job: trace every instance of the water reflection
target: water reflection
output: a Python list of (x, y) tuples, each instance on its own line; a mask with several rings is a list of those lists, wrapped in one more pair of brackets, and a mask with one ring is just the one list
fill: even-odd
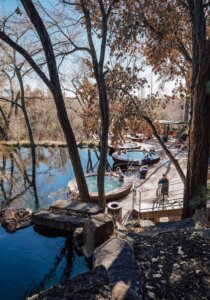
[[(36, 147), (36, 165), (32, 166), (31, 151), (27, 148), (23, 148), (14, 151), (14, 153), (9, 157), (0, 159), (0, 168), (4, 175), (0, 180), (0, 209), (1, 209), (7, 206), (22, 207), (27, 207), (33, 210), (36, 210), (40, 208), (48, 208), (52, 201), (59, 199), (67, 199), (68, 197), (67, 184), (74, 176), (73, 168), (69, 159), (67, 148), (52, 148)], [(99, 152), (94, 149), (86, 149), (79, 149), (79, 152), (81, 159), (84, 172), (96, 172), (99, 159)], [(112, 164), (112, 160), (109, 156), (109, 164)]]
[[(6, 233), (0, 226), (0, 264), (1, 268), (0, 277), (1, 286), (0, 293), (0, 300), (6, 300), (15, 299), (17, 300), (24, 299), (28, 296), (37, 293), (42, 290), (48, 288), (64, 279), (75, 276), (87, 270), (87, 265), (83, 257), (75, 253), (72, 246), (72, 237), (53, 232), (46, 232), (39, 228), (28, 227), (11, 234)], [(36, 163), (34, 167), (32, 164), (31, 153), (30, 149), (23, 148), (19, 150), (15, 150), (11, 155), (0, 159), (0, 170), (3, 175), (0, 179), (0, 210), (6, 206), (21, 207), (27, 207), (33, 210), (40, 208), (47, 208), (51, 203), (59, 198), (67, 199), (69, 195), (67, 189), (67, 182), (75, 176), (73, 170), (66, 148), (48, 148), (38, 147), (36, 150)], [(84, 171), (96, 171), (98, 160), (98, 152), (93, 150), (83, 149), (79, 149), (79, 151)]]
[(88, 270), (84, 257), (78, 255), (73, 251), (71, 235), (67, 238), (56, 236), (51, 237), (46, 235), (41, 235), (34, 231), (32, 226), (11, 234), (6, 233), (3, 228), (0, 227), (0, 264), (1, 268), (0, 277), (1, 286), (0, 291), (0, 300), (9, 300), (13, 299), (17, 300), (26, 299), (26, 297), (48, 288), (64, 279), (75, 276)]
[[(25, 297), (33, 295), (45, 289), (51, 285), (54, 280), (54, 279), (58, 274), (56, 273), (60, 273), (59, 275), (58, 282), (60, 282), (72, 276), (71, 275), (73, 265), (74, 257), (74, 253), (72, 245), (72, 238), (67, 238), (59, 250), (52, 263), (50, 267), (40, 281), (31, 289), (26, 291), (25, 293)], [(63, 267), (59, 272), (59, 268), (63, 263)]]

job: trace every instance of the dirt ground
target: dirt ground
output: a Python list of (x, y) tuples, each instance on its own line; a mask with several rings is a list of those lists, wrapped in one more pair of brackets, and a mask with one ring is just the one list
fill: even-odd
[(185, 228), (187, 229), (181, 229), (171, 232), (167, 232), (152, 236), (135, 235), (134, 252), (144, 284), (145, 292), (145, 298), (152, 299), (177, 299), (189, 300), (210, 299), (210, 229), (203, 230), (199, 229)]

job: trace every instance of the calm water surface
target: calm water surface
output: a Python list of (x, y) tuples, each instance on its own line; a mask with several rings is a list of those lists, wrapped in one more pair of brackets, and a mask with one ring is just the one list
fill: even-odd
[[(75, 276), (88, 270), (87, 264), (82, 256), (77, 255), (73, 250), (71, 235), (68, 238), (59, 236), (51, 237), (38, 233), (31, 227), (23, 229), (11, 234), (7, 233), (1, 226), (0, 229), (0, 300), (17, 300), (24, 299), (29, 295), (36, 293), (53, 285), (64, 279)], [(23, 179), (23, 174), (11, 160), (4, 161), (0, 160), (0, 167), (7, 173), (7, 178), (12, 177), (14, 184), (10, 185), (7, 180), (0, 182), (0, 209), (8, 206), (23, 207), (27, 207), (33, 210), (41, 208), (48, 208), (51, 203), (60, 198), (67, 199), (68, 195), (66, 187), (69, 180), (74, 177), (72, 166), (65, 148), (50, 149), (38, 148), (36, 150), (37, 156), (35, 186), (29, 189), (27, 180), (31, 180), (31, 175), (32, 171), (31, 162), (30, 149), (22, 149), (16, 154), (16, 158), (25, 167), (25, 174), (28, 179)], [(79, 151), (84, 171), (87, 172), (88, 154), (88, 149), (79, 149)], [(96, 165), (98, 160), (95, 152), (91, 149), (92, 168)], [(111, 164), (113, 160), (109, 157)]]
[[(110, 176), (105, 176), (105, 191), (106, 193), (110, 192), (120, 186), (122, 186), (123, 182), (119, 181), (118, 177)], [(86, 180), (88, 187), (89, 192), (93, 193), (98, 192), (97, 183), (97, 176), (90, 176), (86, 178)]]

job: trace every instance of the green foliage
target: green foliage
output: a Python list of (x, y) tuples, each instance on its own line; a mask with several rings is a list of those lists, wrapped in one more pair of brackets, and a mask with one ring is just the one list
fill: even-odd
[(200, 186), (198, 192), (198, 194), (191, 199), (191, 204), (192, 208), (196, 209), (202, 207), (206, 204), (209, 199), (210, 201), (210, 189), (204, 186)]

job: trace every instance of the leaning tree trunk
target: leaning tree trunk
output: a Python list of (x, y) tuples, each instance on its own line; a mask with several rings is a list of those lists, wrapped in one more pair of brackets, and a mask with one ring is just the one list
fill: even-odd
[(53, 94), (54, 99), (57, 110), (57, 112), (58, 118), (64, 134), (67, 144), (68, 151), (71, 159), (71, 161), (74, 171), (77, 184), (80, 195), (81, 200), (84, 202), (88, 202), (90, 201), (89, 194), (86, 182), (84, 175), (80, 158), (75, 137), (71, 126), (68, 117), (65, 106), (63, 97), (61, 91), (57, 91), (59, 92)]
[[(199, 195), (199, 191), (202, 186), (206, 186), (207, 182), (208, 160), (209, 155), (210, 137), (210, 96), (205, 92), (208, 80), (201, 79), (198, 83), (192, 99), (193, 105), (191, 121), (189, 150), (186, 181), (186, 185), (184, 197), (184, 202), (182, 218), (190, 217), (194, 214), (195, 210), (193, 203), (193, 197)], [(201, 203), (199, 207), (205, 206), (205, 203)]]
[[(207, 38), (206, 29), (206, 18), (202, 1), (195, 0), (195, 1), (188, 0), (188, 5), (192, 28), (192, 49), (193, 57), (192, 72), (191, 95), (192, 102), (191, 115), (190, 138), (186, 182), (184, 197), (184, 201), (182, 218), (191, 217), (195, 211), (195, 197), (199, 198), (200, 190), (202, 187), (207, 185), (207, 178), (208, 162), (210, 139), (210, 90), (209, 86), (210, 80), (210, 42)], [(201, 201), (196, 208), (206, 207), (205, 202)]]
[(157, 139), (160, 145), (170, 160), (173, 164), (177, 171), (184, 185), (185, 185), (185, 182), (186, 178), (184, 173), (178, 161), (172, 154), (167, 147), (158, 133), (158, 132), (155, 126), (150, 118), (142, 114), (142, 113), (134, 98), (128, 93), (126, 93), (132, 101), (135, 107), (136, 111), (138, 111), (141, 118), (143, 118), (151, 128), (154, 135)]
[(185, 185), (185, 182), (186, 178), (184, 173), (178, 161), (171, 153), (168, 149), (167, 147), (158, 133), (153, 123), (150, 119), (149, 117), (142, 115), (142, 117), (148, 124), (151, 128), (155, 137), (156, 137), (160, 145), (165, 152), (168, 157), (173, 164), (177, 171), (184, 185)]

